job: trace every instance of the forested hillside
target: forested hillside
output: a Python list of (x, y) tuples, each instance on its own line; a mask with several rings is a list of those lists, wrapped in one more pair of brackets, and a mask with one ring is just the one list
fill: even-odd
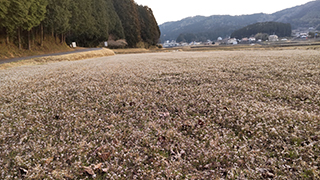
[(287, 37), (291, 36), (291, 32), (292, 32), (291, 26), (289, 23), (269, 22), (264, 22), (260, 23), (256, 23), (242, 28), (235, 31), (231, 34), (231, 37), (239, 39), (246, 37), (254, 36), (259, 33), (265, 33), (270, 35), (271, 34), (275, 34), (281, 37)]
[(168, 22), (160, 25), (161, 35), (161, 41), (163, 42), (166, 40), (176, 40), (180, 35), (184, 36), (186, 35), (195, 37), (195, 41), (205, 41), (208, 39), (215, 40), (219, 37), (227, 37), (231, 35), (235, 30), (242, 28), (248, 25), (260, 22), (265, 22), (272, 21), (276, 22), (289, 23), (292, 25), (292, 29), (303, 28), (310, 28), (308, 27), (320, 28), (320, 0), (315, 0), (300, 6), (298, 6), (280, 11), (272, 14), (266, 14), (262, 13), (249, 15), (232, 16), (228, 15), (214, 15), (209, 17), (199, 16), (191, 17), (183, 19), (179, 21), (173, 22)]
[(148, 46), (157, 44), (160, 37), (160, 31), (151, 9), (145, 6), (141, 6), (135, 3), (134, 0), (0, 0), (0, 43), (4, 44), (13, 44), (20, 48), (30, 49), (34, 46), (42, 46), (44, 41), (51, 38), (44, 38), (50, 36), (55, 37), (56, 41), (62, 43), (70, 43), (74, 41), (81, 46), (91, 47), (96, 46), (103, 41), (107, 41), (111, 36), (113, 40), (124, 39), (128, 42), (128, 47), (135, 47), (140, 44)]

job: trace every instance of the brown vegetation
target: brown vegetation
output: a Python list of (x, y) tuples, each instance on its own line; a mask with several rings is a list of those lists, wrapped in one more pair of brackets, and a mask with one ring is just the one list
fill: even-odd
[(35, 41), (32, 50), (22, 49), (18, 50), (20, 49), (15, 45), (11, 43), (7, 45), (4, 41), (4, 39), (0, 39), (0, 59), (6, 59), (19, 57), (30, 56), (45, 54), (63, 52), (70, 51), (74, 50), (65, 44), (66, 43), (61, 44), (60, 42), (56, 42), (54, 38), (50, 36), (46, 36), (46, 40), (43, 44), (43, 46), (40, 45), (38, 41)]
[(238, 179), (319, 179), (320, 155), (320, 71), (319, 50), (285, 50), (283, 51), (229, 51), (207, 52), (182, 52), (124, 55), (79, 61), (54, 63), (38, 66), (18, 67), (0, 71), (0, 179), (22, 178), (33, 179), (78, 179), (82, 178), (95, 179)]
[(68, 54), (64, 55), (54, 56), (41, 57), (28, 60), (23, 60), (16, 62), (8, 63), (4, 64), (0, 64), (0, 70), (19, 66), (28, 65), (37, 65), (41, 64), (57, 62), (62, 61), (73, 61), (99, 57), (110, 56), (115, 55), (113, 51), (109, 49), (100, 49), (102, 50), (97, 50), (93, 51), (83, 52)]
[(125, 48), (128, 44), (125, 40), (121, 39), (122, 40), (115, 40), (117, 41), (113, 40), (108, 40), (108, 47), (112, 49), (120, 49)]

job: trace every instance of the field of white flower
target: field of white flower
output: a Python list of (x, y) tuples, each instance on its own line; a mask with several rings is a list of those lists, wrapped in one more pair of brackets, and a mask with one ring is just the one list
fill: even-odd
[(0, 179), (185, 179), (320, 179), (320, 50), (290, 50), (278, 51), (266, 50), (264, 51), (200, 52), (183, 52), (123, 55), (69, 62), (61, 62), (41, 65), (17, 67), (0, 71)]

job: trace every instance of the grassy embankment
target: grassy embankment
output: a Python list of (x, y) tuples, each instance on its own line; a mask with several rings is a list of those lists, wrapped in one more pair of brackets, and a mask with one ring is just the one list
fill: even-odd
[[(19, 57), (33, 56), (38, 55), (55, 53), (73, 51), (81, 47), (75, 48), (71, 48), (65, 44), (58, 43), (52, 36), (47, 36), (42, 48), (39, 44), (39, 42), (35, 41), (35, 45), (32, 46), (32, 50), (28, 50), (24, 49), (19, 50), (17, 46), (12, 44), (6, 45), (4, 39), (0, 39), (0, 59), (7, 59)], [(103, 49), (101, 50), (71, 54), (66, 55), (52, 56), (37, 58), (15, 62), (3, 64), (0, 65), (0, 69), (5, 69), (25, 65), (36, 65), (55, 62), (62, 61), (72, 61), (98, 57), (114, 55), (114, 51), (107, 49)]]
[(6, 69), (19, 66), (30, 65), (40, 65), (49, 63), (53, 63), (63, 61), (72, 61), (81, 60), (85, 59), (102, 57), (106, 56), (110, 56), (114, 55), (114, 52), (112, 50), (103, 48), (105, 49), (86, 52), (80, 52), (71, 54), (55, 56), (50, 56), (35, 58), (26, 60), (22, 60), (17, 62), (6, 63), (4, 64), (0, 64), (0, 70), (2, 69)]
[(71, 51), (75, 50), (71, 48), (65, 44), (58, 43), (52, 36), (46, 36), (46, 38), (44, 42), (43, 47), (41, 47), (38, 41), (35, 41), (32, 47), (32, 50), (27, 50), (25, 46), (20, 51), (17, 45), (12, 44), (6, 45), (4, 38), (0, 39), (0, 59), (7, 59), (21, 57), (38, 55), (54, 53), (70, 51)]

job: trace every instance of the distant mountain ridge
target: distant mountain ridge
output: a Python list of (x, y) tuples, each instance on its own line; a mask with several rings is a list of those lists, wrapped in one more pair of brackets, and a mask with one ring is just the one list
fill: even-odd
[(233, 16), (227, 15), (215, 15), (207, 17), (203, 16), (188, 17), (179, 21), (165, 23), (159, 26), (161, 31), (161, 41), (163, 42), (166, 40), (176, 40), (179, 35), (183, 33), (191, 33), (195, 34), (198, 40), (204, 41), (208, 39), (214, 40), (219, 37), (223, 37), (230, 36), (232, 32), (253, 23), (271, 21), (289, 23), (292, 25), (292, 29), (296, 29), (302, 27), (320, 27), (320, 0), (316, 0), (302, 5), (290, 8), (271, 14), (260, 13), (256, 14), (248, 15)]

